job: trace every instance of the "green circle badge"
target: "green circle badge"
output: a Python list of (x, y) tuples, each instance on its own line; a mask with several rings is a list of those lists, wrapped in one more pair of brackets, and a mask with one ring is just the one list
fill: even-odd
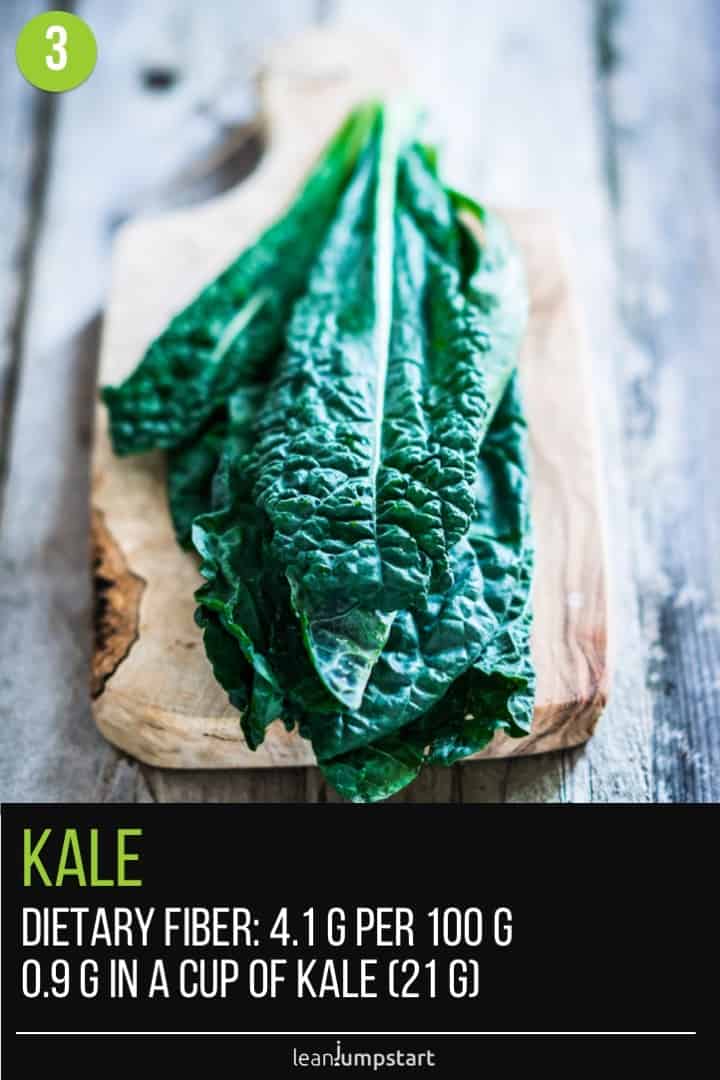
[(36, 16), (28, 21), (20, 32), (16, 46), (16, 58), (19, 69), (27, 81), (39, 89), (50, 92), (62, 92), (74, 89), (81, 84), (91, 75), (97, 61), (97, 44), (93, 33), (87, 23), (77, 16), (61, 11), (51, 11)]

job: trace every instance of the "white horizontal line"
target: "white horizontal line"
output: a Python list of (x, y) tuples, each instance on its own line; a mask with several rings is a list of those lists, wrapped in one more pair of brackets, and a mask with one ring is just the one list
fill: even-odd
[(362, 1035), (383, 1036), (392, 1038), (400, 1036), (443, 1036), (526, 1035), (697, 1035), (696, 1031), (499, 1031), (407, 1032), (385, 1031), (362, 1032), (338, 1031), (329, 1032), (321, 1031), (169, 1031), (65, 1031), (15, 1031), (15, 1035), (23, 1036), (32, 1035), (66, 1036), (89, 1035), (132, 1035), (213, 1036), (222, 1035), (245, 1036), (258, 1036), (273, 1035), (304, 1037), (309, 1036), (357, 1036)]

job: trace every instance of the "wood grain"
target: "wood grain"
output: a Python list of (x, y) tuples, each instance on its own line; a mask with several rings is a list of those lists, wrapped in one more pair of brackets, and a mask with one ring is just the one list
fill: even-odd
[[(5, 63), (0, 70), (0, 99), (3, 105), (0, 115), (0, 144), (10, 150), (0, 170), (0, 206), (3, 216), (3, 228), (0, 234), (0, 326), (3, 330), (0, 340), (0, 513), (2, 506), (19, 373), (22, 329), (26, 313), (29, 281), (37, 232), (37, 212), (42, 201), (48, 169), (48, 150), (47, 137), (53, 109), (51, 95), (44, 95), (38, 100), (30, 86), (18, 74), (14, 64)], [(20, 0), (7, 0), (3, 7), (3, 27), (9, 43), (19, 33), (25, 18), (25, 4)]]
[[(521, 365), (531, 433), (534, 518), (537, 532), (536, 623), (533, 645), (539, 683), (533, 734), (519, 741), (498, 736), (481, 757), (503, 757), (577, 745), (589, 737), (605, 701), (607, 687), (605, 573), (602, 526), (586, 369), (586, 351), (562, 253), (559, 228), (547, 215), (515, 211), (507, 215), (524, 255), (530, 283), (531, 317)], [(318, 151), (354, 101), (407, 88), (410, 79), (399, 51), (360, 32), (316, 29), (273, 51), (262, 83), (269, 148), (261, 170), (237, 190), (201, 208), (127, 226), (119, 239), (100, 367), (100, 381), (115, 384), (132, 369), (147, 344), (175, 311), (281, 211)], [(200, 582), (195, 559), (176, 547), (166, 506), (163, 459), (158, 455), (131, 460), (115, 458), (109, 445), (105, 410), (99, 406), (93, 457), (92, 504), (102, 512), (109, 539), (145, 586), (141, 599), (132, 585), (139, 609), (138, 639), (119, 665), (115, 663), (116, 642), (105, 637), (102, 648), (114, 669), (93, 707), (101, 732), (122, 749), (148, 763), (173, 767), (263, 767), (313, 763), (310, 745), (277, 721), (256, 753), (247, 750), (234, 712), (211, 674), (193, 618), (193, 590)], [(121, 588), (112, 594), (127, 606)]]
[(663, 7), (663, 18), (649, 18), (643, 0), (630, 0), (619, 6), (604, 4), (608, 50), (603, 90), (622, 327), (626, 344), (614, 381), (622, 403), (622, 451), (630, 492), (626, 534), (630, 540), (644, 646), (643, 662), (653, 719), (652, 794), (657, 801), (720, 801), (720, 439), (718, 432), (720, 392), (716, 358), (720, 333), (720, 209), (717, 148), (720, 143), (720, 12), (713, 0), (690, 0)]

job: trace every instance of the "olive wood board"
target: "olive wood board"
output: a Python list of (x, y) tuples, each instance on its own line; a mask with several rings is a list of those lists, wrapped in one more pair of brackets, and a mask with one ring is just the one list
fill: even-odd
[[(236, 713), (215, 681), (194, 620), (194, 591), (201, 581), (196, 558), (176, 546), (166, 501), (162, 454), (118, 459), (111, 451), (105, 408), (98, 404), (94, 432), (91, 494), (97, 629), (92, 667), (94, 717), (102, 735), (122, 750), (148, 764), (177, 768), (219, 768), (297, 766), (315, 763), (310, 744), (277, 720), (256, 752), (247, 749)], [(579, 745), (590, 737), (607, 697), (607, 581), (603, 521), (591, 403), (587, 346), (566, 263), (561, 228), (545, 211), (501, 211), (524, 255), (532, 308), (519, 366), (530, 432), (532, 505), (536, 542), (533, 651), (539, 678), (532, 734), (518, 741), (499, 734), (479, 757), (507, 757)], [(259, 167), (245, 183), (201, 206), (128, 223), (118, 236), (99, 364), (99, 384), (117, 384), (134, 368), (146, 347), (176, 312), (285, 209), (327, 139), (356, 101), (408, 90), (414, 79), (400, 52), (382, 39), (352, 30), (321, 28), (304, 33), (270, 52), (260, 80), (266, 149)]]

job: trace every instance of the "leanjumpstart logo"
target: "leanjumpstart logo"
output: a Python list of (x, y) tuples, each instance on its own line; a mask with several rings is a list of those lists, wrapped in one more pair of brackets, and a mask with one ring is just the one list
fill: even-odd
[(292, 1066), (300, 1068), (336, 1067), (340, 1068), (347, 1067), (371, 1069), (377, 1071), (387, 1068), (413, 1068), (436, 1067), (435, 1052), (431, 1050), (415, 1051), (396, 1050), (388, 1051), (374, 1051), (344, 1050), (339, 1039), (333, 1051), (298, 1051), (297, 1047), (292, 1047)]

